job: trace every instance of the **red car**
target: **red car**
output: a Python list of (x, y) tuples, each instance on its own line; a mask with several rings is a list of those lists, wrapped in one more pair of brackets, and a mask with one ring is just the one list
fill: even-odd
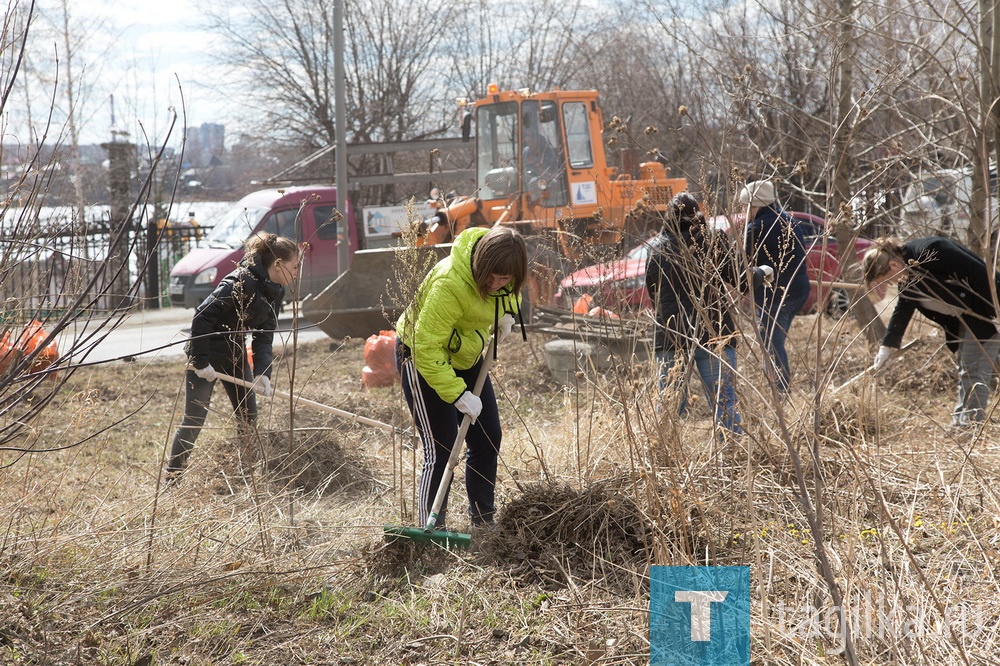
[[(622, 259), (593, 265), (570, 274), (561, 281), (556, 301), (563, 307), (585, 313), (594, 306), (615, 312), (653, 308), (645, 284), (646, 263), (650, 252), (659, 241), (659, 236), (654, 236), (635, 247)], [(838, 245), (835, 238), (824, 235), (825, 222), (822, 218), (808, 213), (790, 212), (802, 227), (808, 247), (807, 268), (810, 280), (827, 282), (841, 281)], [(824, 287), (825, 311), (836, 318), (845, 314), (850, 301), (849, 295), (844, 289)], [(809, 297), (800, 312), (804, 314), (814, 312), (820, 295), (817, 285), (813, 284)], [(872, 240), (857, 238), (854, 248), (859, 262), (872, 244)], [(720, 231), (729, 232), (730, 224), (726, 216), (718, 216), (710, 220), (710, 225)], [(857, 278), (842, 281), (857, 282)]]

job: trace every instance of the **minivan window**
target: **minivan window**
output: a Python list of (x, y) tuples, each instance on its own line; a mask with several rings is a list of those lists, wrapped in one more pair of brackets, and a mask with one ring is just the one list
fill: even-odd
[(271, 233), (298, 241), (301, 241), (296, 231), (296, 220), (299, 209), (288, 209), (276, 212), (267, 219), (261, 227), (261, 231)]
[(801, 218), (795, 218), (798, 225), (806, 239), (811, 239), (823, 236), (823, 229), (810, 220)]
[(325, 205), (314, 207), (314, 217), (317, 227), (316, 235), (319, 240), (336, 240), (338, 231), (337, 221), (343, 217), (334, 205)]
[(242, 247), (244, 241), (255, 228), (267, 213), (269, 209), (263, 208), (245, 207), (232, 209), (219, 221), (213, 227), (206, 239), (209, 247), (232, 249), (238, 249)]
[(947, 183), (935, 177), (931, 176), (924, 179), (921, 183), (924, 195), (932, 197), (937, 204), (943, 206), (951, 202), (954, 198), (954, 194), (956, 187), (955, 181)]

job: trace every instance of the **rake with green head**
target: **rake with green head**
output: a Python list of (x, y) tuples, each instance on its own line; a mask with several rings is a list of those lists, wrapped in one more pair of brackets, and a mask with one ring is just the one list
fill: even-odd
[[(471, 543), (471, 534), (446, 531), (435, 529), (439, 514), (454, 474), (454, 470), (459, 461), (464, 440), (472, 423), (472, 417), (465, 415), (461, 423), (429, 514), (424, 527), (409, 527), (389, 525), (384, 526), (384, 535), (387, 540), (410, 539), (417, 542), (434, 543), (449, 549), (453, 546), (460, 548), (468, 548)], [(486, 346), (485, 356), (472, 392), (478, 397), (484, 385), (494, 358), (491, 337)]]

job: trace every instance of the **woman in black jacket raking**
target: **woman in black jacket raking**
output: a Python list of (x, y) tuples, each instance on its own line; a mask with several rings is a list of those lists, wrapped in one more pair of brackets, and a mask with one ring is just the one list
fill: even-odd
[[(188, 456), (205, 421), (218, 372), (254, 383), (254, 391), (230, 382), (222, 382), (234, 410), (240, 433), (256, 421), (255, 391), (267, 397), (271, 395), (272, 335), (277, 326), (277, 314), (284, 296), (284, 289), (298, 276), (300, 255), (298, 246), (292, 240), (269, 233), (254, 233), (244, 244), (245, 254), (237, 268), (223, 279), (213, 292), (197, 308), (191, 324), (191, 338), (186, 348), (190, 363), (185, 375), (185, 415), (174, 437), (167, 467), (168, 483), (176, 481), (185, 468)], [(251, 335), (254, 366), (252, 371), (246, 352), (246, 335)]]
[(959, 426), (972, 425), (985, 419), (1000, 346), (1000, 335), (997, 328), (994, 289), (1000, 292), (1000, 285), (983, 260), (969, 249), (952, 239), (941, 237), (915, 238), (904, 243), (892, 238), (881, 238), (865, 256), (862, 265), (866, 282), (873, 288), (889, 283), (898, 283), (898, 299), (872, 367), (876, 371), (882, 368), (898, 347), (915, 310), (943, 328), (947, 346), (956, 357), (958, 372), (958, 400), (953, 411), (952, 424)]

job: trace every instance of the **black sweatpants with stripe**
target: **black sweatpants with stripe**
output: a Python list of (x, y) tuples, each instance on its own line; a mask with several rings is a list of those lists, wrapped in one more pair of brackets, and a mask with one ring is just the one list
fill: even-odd
[[(419, 524), (425, 525), (458, 432), (463, 414), (452, 404), (442, 400), (415, 368), (412, 357), (400, 352), (398, 359), (404, 394), (423, 444), (423, 464), (418, 495), (419, 509)], [(466, 438), (466, 486), (469, 502), (470, 519), (473, 525), (493, 522), (495, 510), (495, 486), (499, 452), (502, 434), (495, 394), (488, 376), (480, 395), (483, 405), (482, 412), (475, 423), (470, 426)], [(475, 385), (483, 360), (464, 372), (456, 369), (456, 374), (464, 380), (471, 389)], [(438, 527), (445, 525), (447, 495), (436, 522)]]

